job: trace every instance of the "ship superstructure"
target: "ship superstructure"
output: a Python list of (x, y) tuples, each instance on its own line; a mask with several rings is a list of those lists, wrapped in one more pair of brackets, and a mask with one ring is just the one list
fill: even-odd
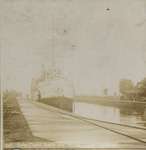
[(70, 98), (74, 96), (74, 88), (72, 83), (63, 75), (59, 69), (57, 69), (49, 68), (49, 69), (42, 71), (40, 76), (38, 78), (32, 79), (31, 90), (31, 95), (33, 100), (37, 100), (52, 97), (66, 97)]

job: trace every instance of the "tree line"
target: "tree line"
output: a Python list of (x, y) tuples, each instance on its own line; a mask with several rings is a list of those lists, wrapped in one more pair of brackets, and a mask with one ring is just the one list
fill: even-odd
[(122, 100), (126, 100), (141, 101), (146, 101), (146, 76), (144, 79), (139, 82), (136, 83), (136, 86), (131, 80), (127, 79), (124, 79), (120, 80), (119, 87), (120, 95), (121, 93), (120, 99)]

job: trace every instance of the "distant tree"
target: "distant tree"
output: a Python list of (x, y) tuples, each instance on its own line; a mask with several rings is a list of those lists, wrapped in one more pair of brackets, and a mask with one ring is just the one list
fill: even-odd
[(128, 79), (123, 79), (121, 80), (120, 81), (119, 86), (119, 90), (121, 94), (121, 99), (131, 100), (135, 100), (135, 87), (132, 81)]
[(106, 87), (103, 91), (104, 96), (107, 96), (108, 94), (108, 89)]
[(134, 85), (132, 81), (127, 79), (122, 79), (121, 81), (120, 79), (119, 89), (121, 94), (125, 94), (130, 91), (134, 89)]
[(136, 86), (137, 92), (139, 98), (144, 97), (146, 98), (146, 79), (145, 77), (142, 81), (138, 82)]

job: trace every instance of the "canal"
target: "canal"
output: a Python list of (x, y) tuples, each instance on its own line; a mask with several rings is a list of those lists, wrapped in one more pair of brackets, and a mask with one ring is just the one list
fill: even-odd
[(130, 125), (146, 127), (146, 118), (145, 120), (143, 114), (139, 113), (136, 112), (135, 109), (128, 109), (128, 112), (126, 108), (118, 108), (110, 106), (106, 106), (98, 104), (93, 103), (95, 104), (84, 102), (76, 102), (76, 100), (73, 104), (73, 112), (76, 114), (93, 119), (97, 119), (98, 120), (112, 122), (116, 123), (120, 123)]

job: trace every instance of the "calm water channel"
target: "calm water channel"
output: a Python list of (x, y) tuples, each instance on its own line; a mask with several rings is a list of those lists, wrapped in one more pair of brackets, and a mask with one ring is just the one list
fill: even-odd
[(146, 121), (143, 116), (143, 115), (138, 114), (134, 113), (134, 111), (133, 109), (133, 113), (125, 114), (123, 113), (123, 109), (121, 112), (120, 108), (113, 107), (109, 106), (107, 106), (96, 104), (92, 104), (84, 102), (74, 102), (73, 109), (74, 113), (78, 114), (82, 116), (94, 119), (105, 121), (117, 123), (121, 123), (126, 124), (140, 126), (146, 127)]

